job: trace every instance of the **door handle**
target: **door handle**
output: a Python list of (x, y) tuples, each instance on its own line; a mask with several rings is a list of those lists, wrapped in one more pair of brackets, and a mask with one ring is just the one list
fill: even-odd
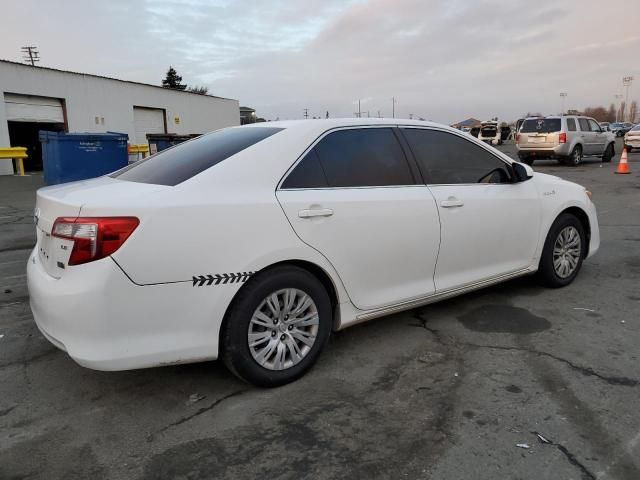
[(300, 210), (297, 215), (301, 218), (323, 217), (327, 217), (333, 215), (333, 209), (324, 208), (322, 209), (312, 209)]
[(464, 204), (464, 202), (454, 197), (449, 197), (449, 199), (441, 201), (441, 206), (444, 208), (449, 208), (462, 207)]

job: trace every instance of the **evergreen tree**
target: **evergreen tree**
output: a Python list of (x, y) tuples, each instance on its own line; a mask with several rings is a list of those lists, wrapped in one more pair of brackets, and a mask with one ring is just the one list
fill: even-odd
[(162, 80), (162, 87), (179, 90), (185, 90), (187, 86), (186, 84), (182, 84), (182, 77), (178, 75), (175, 69), (171, 65), (168, 71), (167, 70), (166, 78)]

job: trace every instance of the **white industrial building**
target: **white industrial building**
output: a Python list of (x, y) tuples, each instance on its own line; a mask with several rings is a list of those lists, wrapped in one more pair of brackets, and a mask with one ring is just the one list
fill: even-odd
[[(18, 63), (0, 60), (0, 97), (5, 105), (0, 105), (0, 148), (21, 146), (27, 147), (30, 158), (26, 163), (27, 169), (37, 169), (41, 164), (38, 131), (43, 130), (98, 133), (103, 132), (128, 133), (130, 144), (147, 144), (146, 133), (200, 134), (227, 126), (240, 125), (239, 104), (237, 100), (170, 89), (152, 85), (42, 67), (35, 67)], [(14, 169), (10, 160), (0, 160), (0, 174), (12, 174)]]

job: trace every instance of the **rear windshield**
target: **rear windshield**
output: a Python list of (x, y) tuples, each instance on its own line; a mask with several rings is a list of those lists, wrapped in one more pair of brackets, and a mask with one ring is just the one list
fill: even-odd
[(539, 118), (541, 119), (528, 119), (524, 121), (520, 131), (522, 133), (548, 133), (557, 132), (561, 130), (561, 119), (557, 118), (549, 118), (545, 119)]
[(640, 125), (637, 125), (630, 130), (632, 131), (640, 131)]
[(485, 126), (481, 128), (482, 135), (486, 137), (489, 136), (495, 136), (497, 133), (497, 127), (495, 126)]
[(223, 129), (202, 136), (158, 153), (111, 174), (112, 178), (134, 182), (173, 186), (186, 180), (217, 164), (241, 151), (282, 130), (282, 128), (264, 127), (240, 127)]

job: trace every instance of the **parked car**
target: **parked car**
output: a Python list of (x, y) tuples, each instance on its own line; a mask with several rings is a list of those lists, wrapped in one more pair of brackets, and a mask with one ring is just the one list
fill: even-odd
[(612, 132), (614, 133), (616, 137), (623, 137), (626, 133), (632, 129), (634, 125), (632, 123), (622, 122), (615, 122), (617, 123), (612, 123), (610, 126)]
[(615, 154), (615, 136), (610, 132), (603, 131), (599, 124), (592, 118), (580, 116), (549, 116), (527, 118), (523, 123), (516, 137), (516, 142), (519, 158), (525, 163), (532, 165), (536, 159), (556, 159), (569, 165), (575, 166), (580, 164), (585, 156), (600, 156), (603, 162), (610, 162)]
[(478, 137), (479, 140), (492, 145), (502, 145), (502, 129), (497, 121), (486, 121), (481, 123), (480, 131)]
[(610, 123), (608, 122), (599, 122), (599, 124), (603, 131), (607, 132), (611, 132)]
[(624, 147), (628, 150), (626, 151), (631, 153), (632, 149), (636, 149), (640, 148), (640, 124), (633, 127), (630, 131), (625, 134), (624, 139)]
[(238, 377), (261, 386), (276, 386), (295, 380), (313, 365), (333, 330), (339, 330), (370, 319), (413, 308), (533, 272), (549, 287), (562, 287), (573, 282), (584, 260), (597, 252), (600, 240), (596, 210), (585, 188), (553, 176), (541, 174), (462, 132), (427, 121), (363, 119), (274, 122), (222, 129), (172, 147), (102, 178), (38, 189), (35, 213), (37, 243), (28, 260), (27, 277), (32, 313), (42, 334), (83, 366), (103, 370), (123, 370), (221, 358)]

